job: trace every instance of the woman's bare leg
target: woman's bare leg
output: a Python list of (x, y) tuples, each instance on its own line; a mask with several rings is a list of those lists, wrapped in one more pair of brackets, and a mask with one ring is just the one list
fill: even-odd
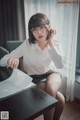
[(43, 82), (38, 84), (37, 83), (37, 87), (38, 87), (43, 90), (45, 91), (45, 82)]
[(59, 101), (58, 106), (57, 104), (56, 108), (54, 108), (50, 110), (46, 111), (46, 113), (44, 113), (44, 120), (59, 120), (60, 117), (62, 113), (64, 107), (65, 101), (64, 97), (58, 90), (61, 86), (61, 77), (58, 73), (55, 73), (51, 74), (48, 78), (47, 83), (44, 82), (37, 85), (39, 88), (45, 91), (52, 96), (57, 98)]
[(56, 97), (59, 101), (56, 107), (55, 106), (55, 110), (53, 120), (59, 120), (64, 108), (65, 103), (65, 99), (63, 95), (63, 94), (58, 91)]
[[(61, 101), (62, 101), (62, 98), (61, 97), (63, 96), (60, 97), (58, 97), (60, 94), (57, 94), (57, 93), (60, 87), (61, 87), (61, 76), (58, 73), (53, 73), (53, 74), (49, 75), (48, 79), (47, 79), (47, 83), (46, 83), (45, 90), (49, 94), (52, 96), (56, 98), (57, 97), (57, 100), (58, 98), (61, 98)], [(60, 112), (60, 114), (58, 113), (56, 114), (56, 112), (55, 111), (57, 111), (57, 109), (56, 108), (53, 108), (53, 109), (47, 111), (46, 113), (44, 114), (44, 120), (59, 120), (60, 116), (62, 112), (61, 111), (62, 111), (62, 108), (61, 111), (59, 111)], [(58, 116), (56, 117), (56, 115)], [(54, 118), (55, 117), (55, 119)], [(57, 118), (58, 118), (58, 119)]]

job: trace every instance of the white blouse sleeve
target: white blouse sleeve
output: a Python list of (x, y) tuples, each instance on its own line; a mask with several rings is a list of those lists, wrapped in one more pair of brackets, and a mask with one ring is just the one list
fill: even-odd
[(51, 44), (53, 44), (50, 48), (49, 53), (51, 57), (51, 58), (53, 61), (56, 67), (60, 69), (64, 67), (65, 62), (63, 54), (62, 47), (60, 42), (56, 40), (53, 41), (55, 42)]
[(19, 58), (23, 56), (23, 52), (25, 48), (26, 43), (26, 39), (21, 45), (14, 50), (9, 54), (5, 55), (2, 59), (1, 57), (0, 64), (0, 66), (8, 66), (7, 63), (8, 59), (11, 57)]

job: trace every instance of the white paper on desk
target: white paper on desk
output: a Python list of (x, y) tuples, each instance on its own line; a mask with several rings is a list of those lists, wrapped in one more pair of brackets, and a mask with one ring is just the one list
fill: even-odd
[(12, 75), (7, 79), (1, 82), (0, 83), (0, 98), (3, 98), (18, 92), (27, 88), (33, 85), (32, 80), (32, 78), (28, 75), (24, 73), (18, 69), (14, 69)]

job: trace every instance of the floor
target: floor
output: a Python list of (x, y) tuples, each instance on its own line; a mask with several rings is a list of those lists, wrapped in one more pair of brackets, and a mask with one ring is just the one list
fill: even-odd
[[(65, 106), (63, 113), (60, 120), (80, 120), (80, 104), (75, 102), (70, 102), (72, 103), (66, 103)], [(41, 116), (35, 119), (36, 120), (44, 120), (43, 117), (43, 115), (41, 115)]]

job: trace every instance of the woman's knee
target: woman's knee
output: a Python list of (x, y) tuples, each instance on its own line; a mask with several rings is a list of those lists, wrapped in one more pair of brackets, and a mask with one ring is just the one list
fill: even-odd
[(50, 86), (55, 87), (53, 88), (58, 90), (61, 86), (62, 84), (62, 79), (60, 74), (58, 73), (53, 73), (49, 75), (47, 79), (47, 86)]
[(63, 94), (62, 93), (58, 91), (56, 97), (59, 101), (60, 105), (63, 106), (65, 105), (65, 98)]
[(57, 92), (61, 86), (62, 81), (61, 78), (60, 74), (56, 73), (53, 73), (49, 75), (46, 82), (46, 92), (47, 92), (51, 95), (55, 97), (56, 97)]
[(45, 83), (43, 82), (38, 84), (37, 83), (37, 87), (38, 87), (43, 90), (45, 91)]
[(45, 90), (47, 93), (54, 97), (56, 97), (56, 95), (57, 91), (53, 88), (55, 87), (47, 86)]

